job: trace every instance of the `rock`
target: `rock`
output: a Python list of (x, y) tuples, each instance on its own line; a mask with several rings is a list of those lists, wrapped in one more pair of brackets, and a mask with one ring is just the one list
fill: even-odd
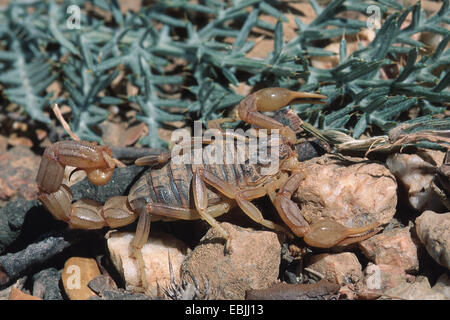
[(117, 285), (116, 284), (112, 278), (108, 275), (101, 275), (94, 278), (88, 283), (88, 287), (92, 290), (97, 294), (100, 295), (105, 291), (113, 291), (118, 289)]
[(340, 287), (338, 284), (329, 282), (323, 279), (315, 283), (309, 284), (300, 284), (278, 283), (266, 289), (262, 289), (250, 290), (246, 292), (246, 300), (329, 300), (337, 293)]
[(387, 290), (398, 286), (406, 282), (408, 277), (404, 270), (400, 267), (391, 265), (383, 264), (378, 265), (369, 262), (367, 266), (364, 270), (364, 283), (366, 288), (370, 290), (379, 290), (383, 292)]
[(17, 146), (10, 149), (6, 152), (0, 154), (0, 199), (4, 200), (8, 200), (12, 198), (24, 198), (28, 200), (36, 198), (38, 189), (35, 180), (40, 161), (40, 157), (35, 155), (29, 148), (21, 146)]
[(220, 224), (232, 237), (232, 252), (224, 254), (224, 242), (221, 236), (214, 228), (210, 228), (199, 244), (188, 256), (183, 264), (182, 269), (184, 278), (190, 276), (199, 281), (206, 278), (217, 299), (245, 299), (245, 291), (266, 288), (276, 283), (278, 277), (281, 258), (281, 246), (275, 232), (267, 231), (258, 231), (242, 228), (225, 222)]
[(10, 286), (5, 288), (1, 287), (2, 289), (0, 289), (0, 301), (4, 300), (8, 300), (9, 298), (10, 292), (12, 288), (13, 286), (14, 288), (14, 284)]
[(3, 254), (7, 247), (13, 243), (20, 235), (22, 230), (23, 225), (27, 216), (28, 212), (36, 211), (41, 209), (41, 205), (39, 201), (35, 200), (19, 199), (15, 201), (9, 201), (4, 208), (0, 208), (0, 254)]
[(359, 295), (359, 293), (357, 288), (358, 287), (353, 284), (348, 284), (341, 286), (338, 292), (338, 299), (341, 300), (354, 300), (358, 299)]
[(415, 221), (417, 234), (420, 240), (424, 245), (427, 251), (432, 258), (441, 265), (449, 269), (450, 269), (450, 212), (442, 214), (438, 214), (432, 211), (424, 211)]
[(5, 153), (7, 151), (8, 143), (8, 138), (2, 135), (0, 135), (0, 153)]
[(33, 296), (41, 298), (44, 300), (61, 300), (63, 299), (60, 292), (59, 285), (59, 281), (61, 277), (60, 272), (54, 268), (50, 268), (41, 271), (33, 275)]
[(418, 300), (446, 300), (445, 295), (441, 293), (431, 289), (429, 281), (426, 277), (418, 277), (414, 283), (404, 283), (391, 289), (384, 291), (384, 297), (395, 299)]
[[(388, 156), (386, 163), (390, 170), (403, 185), (406, 190), (408, 201), (411, 207), (420, 212), (427, 210), (438, 210), (442, 208), (442, 204), (438, 197), (432, 189), (431, 184), (435, 175), (435, 163), (429, 163), (434, 161), (427, 162), (422, 158), (415, 154), (395, 154)], [(436, 160), (442, 163), (443, 155), (441, 160)]]
[[(169, 256), (173, 271), (174, 280), (180, 279), (180, 268), (183, 261), (189, 250), (186, 244), (169, 234), (164, 233), (150, 234), (149, 239), (141, 250), (145, 265), (147, 287), (145, 292), (151, 296), (158, 296), (162, 294), (159, 289), (166, 286), (170, 281)], [(108, 249), (113, 263), (125, 281), (127, 290), (131, 290), (142, 291), (141, 275), (136, 260), (133, 256), (132, 247), (132, 243), (135, 233), (125, 232), (113, 232), (109, 237), (107, 241)]]
[(343, 285), (351, 283), (352, 284), (357, 283), (363, 279), (362, 268), (355, 254), (348, 252), (342, 252), (344, 253), (332, 254), (327, 253), (314, 255), (308, 263), (308, 268), (317, 272), (323, 275), (325, 279), (331, 282)]
[(91, 280), (88, 284), (89, 288), (94, 291), (97, 295), (89, 298), (89, 300), (151, 300), (151, 297), (140, 293), (136, 293), (118, 288), (112, 278), (108, 275), (101, 275)]
[(26, 275), (30, 269), (44, 263), (72, 244), (63, 237), (53, 237), (51, 236), (39, 242), (30, 244), (22, 250), (13, 253), (9, 253), (0, 257), (0, 287), (22, 276)]
[(374, 263), (378, 265), (389, 265), (397, 267), (406, 272), (410, 272), (417, 271), (419, 267), (418, 253), (418, 249), (411, 236), (410, 230), (409, 226), (404, 228), (395, 228), (374, 236), (359, 243), (359, 246), (366, 257)]
[(109, 291), (104, 291), (101, 296), (93, 296), (88, 299), (91, 300), (121, 300), (119, 301), (126, 300), (154, 300), (149, 296), (141, 293), (131, 292), (133, 291), (128, 291), (121, 289), (117, 289), (119, 290)]
[(443, 189), (438, 191), (438, 193), (442, 193), (444, 197), (441, 197), (441, 202), (442, 200), (444, 204), (450, 211), (450, 199), (446, 196), (450, 194), (450, 148), (447, 152), (442, 165), (438, 168), (437, 173), (437, 179), (438, 184)]
[[(301, 168), (305, 174), (305, 178), (301, 183), (293, 198), (299, 206), (305, 219), (311, 223), (322, 218), (329, 218), (349, 227), (360, 227), (368, 225), (377, 221), (383, 224), (388, 223), (395, 213), (397, 200), (397, 184), (395, 178), (384, 165), (376, 163), (361, 162), (344, 165), (342, 161), (329, 155), (320, 157), (301, 163)], [(356, 161), (364, 159), (352, 158)]]
[(43, 300), (39, 298), (25, 293), (20, 290), (20, 289), (13, 287), (10, 292), (9, 299), (10, 300)]
[(450, 279), (448, 275), (448, 274), (443, 273), (439, 278), (436, 283), (432, 288), (434, 291), (439, 292), (446, 296), (447, 299), (450, 299)]
[(88, 287), (88, 283), (93, 279), (101, 274), (95, 259), (79, 257), (71, 257), (66, 262), (61, 276), (64, 289), (70, 300), (86, 300), (95, 295), (95, 293)]

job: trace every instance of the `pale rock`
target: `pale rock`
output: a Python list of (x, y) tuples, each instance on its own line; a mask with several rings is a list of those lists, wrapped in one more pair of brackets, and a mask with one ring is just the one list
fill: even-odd
[(417, 271), (419, 267), (418, 248), (412, 239), (409, 226), (404, 228), (395, 228), (374, 236), (359, 243), (359, 246), (366, 257), (374, 263), (378, 265), (389, 265), (397, 267), (406, 272), (410, 272)]
[(436, 210), (442, 208), (442, 204), (432, 188), (431, 185), (435, 175), (435, 168), (441, 164), (443, 160), (443, 155), (438, 154), (434, 158), (430, 155), (431, 160), (428, 162), (422, 158), (415, 154), (397, 154), (399, 153), (388, 156), (386, 163), (390, 170), (403, 185), (406, 190), (409, 203), (411, 207), (419, 211), (430, 210)]
[(180, 277), (180, 266), (189, 250), (186, 244), (179, 240), (169, 234), (163, 233), (159, 233), (151, 234), (147, 242), (141, 250), (145, 266), (145, 277), (148, 288), (143, 288), (142, 284), (140, 271), (136, 260), (133, 255), (133, 240), (136, 233), (126, 232), (113, 232), (108, 235), (107, 244), (111, 259), (116, 268), (124, 279), (127, 290), (144, 291), (151, 296), (163, 295), (160, 289), (166, 287), (170, 281), (169, 256), (172, 267), (174, 279), (179, 281)]
[(90, 281), (101, 274), (95, 259), (80, 257), (70, 257), (65, 263), (65, 265), (61, 275), (63, 287), (70, 300), (86, 300), (96, 295), (88, 286), (89, 281)]
[(449, 269), (450, 269), (450, 212), (439, 214), (429, 210), (422, 213), (415, 221), (417, 235), (431, 257), (441, 265)]
[(364, 270), (364, 277), (365, 287), (370, 290), (380, 290), (382, 293), (386, 290), (390, 289), (402, 284), (407, 281), (408, 276), (403, 269), (396, 266), (383, 264), (378, 265), (369, 262), (367, 266)]
[(308, 263), (308, 268), (322, 274), (328, 281), (342, 285), (349, 284), (353, 284), (357, 283), (363, 279), (362, 268), (355, 254), (350, 252), (342, 252), (344, 253), (332, 254), (325, 253), (323, 254), (314, 255)]
[(23, 292), (19, 289), (15, 287), (12, 287), (10, 293), (8, 300), (42, 300), (41, 298), (28, 294), (27, 294)]
[(303, 215), (308, 222), (313, 223), (322, 218), (330, 218), (350, 228), (355, 227), (362, 227), (377, 222), (384, 224), (389, 222), (395, 213), (397, 201), (397, 184), (395, 178), (384, 165), (377, 163), (368, 163), (358, 158), (352, 158), (356, 161), (361, 160), (361, 162), (344, 165), (342, 160), (328, 155), (302, 162), (298, 169), (303, 171), (305, 176), (293, 198), (300, 208)]
[(257, 231), (240, 227), (224, 222), (219, 224), (228, 232), (232, 239), (231, 244), (231, 252), (225, 253), (224, 248), (224, 239), (214, 228), (210, 228), (200, 242), (186, 259), (182, 267), (183, 276), (187, 279), (191, 276), (199, 282), (206, 278), (210, 288), (214, 292), (216, 299), (244, 299), (247, 290), (254, 290), (267, 288), (277, 282), (281, 257), (281, 246), (276, 233), (269, 231)]
[(446, 296), (440, 292), (432, 289), (428, 280), (426, 277), (418, 277), (414, 283), (404, 283), (391, 289), (385, 291), (383, 298), (397, 299), (416, 300), (446, 300)]
[(445, 273), (441, 275), (435, 284), (432, 288), (433, 290), (441, 293), (446, 296), (447, 299), (450, 299), (450, 277), (448, 276), (449, 275)]

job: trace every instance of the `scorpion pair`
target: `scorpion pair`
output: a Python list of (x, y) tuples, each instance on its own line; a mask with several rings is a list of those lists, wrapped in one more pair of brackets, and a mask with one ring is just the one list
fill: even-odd
[[(104, 185), (111, 179), (115, 164), (110, 148), (85, 141), (60, 141), (53, 144), (45, 150), (37, 176), (40, 200), (55, 218), (67, 222), (71, 228), (98, 229), (105, 227), (116, 228), (130, 224), (138, 219), (136, 232), (133, 243), (135, 256), (142, 276), (144, 268), (144, 262), (140, 250), (148, 240), (151, 221), (162, 220), (187, 220), (204, 219), (226, 239), (226, 250), (232, 249), (232, 239), (215, 218), (227, 212), (235, 205), (239, 206), (245, 214), (258, 223), (270, 229), (301, 237), (309, 246), (325, 248), (350, 244), (368, 238), (374, 234), (378, 224), (357, 228), (348, 228), (330, 219), (322, 219), (310, 225), (303, 217), (299, 207), (291, 198), (298, 188), (305, 175), (300, 166), (294, 148), (297, 141), (295, 131), (261, 112), (276, 111), (294, 102), (321, 102), (326, 96), (314, 93), (296, 92), (281, 88), (266, 88), (251, 94), (241, 101), (237, 109), (238, 118), (258, 129), (278, 130), (281, 141), (278, 146), (279, 150), (279, 165), (276, 171), (265, 175), (261, 175), (262, 164), (175, 164), (169, 157), (161, 156), (158, 162), (168, 161), (158, 168), (149, 170), (138, 179), (127, 196), (118, 196), (110, 198), (104, 205), (85, 199), (72, 203), (72, 194), (69, 188), (62, 183), (65, 166), (73, 166), (85, 171), (89, 180), (96, 185)], [(264, 218), (261, 212), (251, 201), (268, 195), (285, 226), (273, 222)], [(149, 165), (155, 162), (155, 157), (142, 157), (135, 162), (139, 165)], [(220, 127), (220, 123), (229, 119), (218, 119), (210, 123), (212, 127)]]

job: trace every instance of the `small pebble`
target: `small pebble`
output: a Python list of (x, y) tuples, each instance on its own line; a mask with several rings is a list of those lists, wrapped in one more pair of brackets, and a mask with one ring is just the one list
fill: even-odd
[[(435, 176), (434, 165), (424, 160), (416, 154), (395, 154), (388, 156), (386, 163), (390, 170), (401, 182), (406, 190), (408, 201), (410, 206), (420, 212), (427, 210), (435, 210), (441, 208), (443, 206), (438, 197), (432, 189), (431, 184)], [(443, 159), (443, 155), (439, 157)], [(440, 161), (442, 164), (442, 159)]]
[(394, 288), (384, 291), (384, 298), (396, 299), (417, 300), (446, 300), (446, 296), (440, 292), (431, 288), (428, 279), (425, 277), (418, 277), (414, 283), (404, 283)]
[(95, 259), (79, 257), (71, 257), (66, 262), (61, 276), (64, 289), (70, 300), (86, 300), (96, 295), (88, 286), (89, 281), (90, 281), (101, 274)]
[(181, 241), (170, 235), (165, 233), (151, 234), (147, 242), (141, 250), (145, 265), (147, 288), (142, 288), (141, 275), (136, 260), (133, 256), (132, 245), (135, 233), (126, 232), (114, 232), (109, 235), (107, 243), (111, 259), (113, 263), (125, 281), (126, 289), (129, 290), (141, 291), (145, 290), (146, 294), (153, 296), (161, 295), (160, 289), (168, 284), (170, 280), (169, 257), (172, 266), (174, 279), (180, 279), (180, 267), (188, 251), (188, 247)]
[(417, 234), (420, 240), (425, 247), (429, 255), (438, 263), (450, 270), (450, 212), (441, 214), (436, 213), (432, 211), (424, 211), (415, 221)]
[(38, 189), (35, 180), (40, 161), (40, 157), (36, 155), (29, 148), (22, 146), (16, 146), (4, 153), (0, 153), (0, 199), (5, 200), (18, 197), (27, 199), (28, 200), (36, 198), (36, 196)]
[(364, 279), (365, 287), (370, 290), (379, 290), (382, 292), (400, 285), (406, 282), (408, 277), (404, 270), (401, 268), (396, 266), (384, 264), (377, 265), (369, 262), (367, 266), (364, 270)]
[(91, 300), (150, 300), (152, 297), (142, 294), (128, 291), (118, 288), (112, 278), (108, 275), (101, 275), (91, 280), (88, 284), (89, 288), (93, 290), (97, 295), (89, 298)]
[(308, 268), (318, 273), (323, 275), (325, 279), (331, 282), (343, 285), (350, 283), (357, 283), (364, 278), (363, 277), (362, 268), (355, 254), (348, 252), (342, 252), (344, 253), (332, 254), (327, 253), (314, 255), (308, 263)]
[(441, 275), (435, 284), (432, 288), (434, 291), (441, 292), (444, 296), (445, 294), (446, 298), (450, 300), (450, 277), (448, 276), (449, 275), (445, 273)]
[(116, 284), (112, 278), (108, 275), (100, 275), (100, 276), (93, 278), (88, 284), (89, 288), (95, 292), (96, 294), (100, 295), (105, 291), (113, 291), (118, 289)]
[(42, 300), (41, 298), (30, 295), (23, 292), (20, 289), (13, 287), (10, 292), (9, 299), (10, 300)]
[(33, 275), (33, 295), (43, 299), (44, 300), (61, 300), (63, 299), (60, 292), (59, 285), (59, 281), (61, 277), (60, 272), (54, 268), (50, 268), (41, 271)]
[(379, 265), (385, 264), (397, 267), (407, 272), (417, 271), (419, 267), (418, 250), (418, 246), (412, 239), (409, 226), (404, 228), (395, 228), (391, 230), (385, 231), (359, 243), (359, 246), (366, 257), (376, 264)]
[(210, 228), (199, 244), (188, 256), (183, 264), (182, 269), (184, 276), (190, 275), (199, 281), (206, 278), (217, 299), (244, 299), (247, 290), (261, 289), (269, 287), (277, 282), (281, 258), (281, 247), (276, 233), (269, 231), (256, 231), (251, 229), (243, 228), (225, 222), (220, 224), (232, 237), (231, 252), (224, 254), (224, 240), (214, 228)]

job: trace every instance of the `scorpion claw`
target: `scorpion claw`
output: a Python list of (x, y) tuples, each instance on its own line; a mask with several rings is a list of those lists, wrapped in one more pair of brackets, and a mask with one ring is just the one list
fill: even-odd
[(313, 93), (299, 92), (293, 91), (283, 88), (266, 88), (260, 90), (255, 93), (256, 97), (256, 104), (259, 111), (275, 111), (282, 108), (295, 101), (309, 103), (325, 103), (318, 99), (326, 99), (329, 97), (319, 94)]
[(280, 130), (280, 134), (289, 142), (293, 144), (296, 142), (296, 135), (292, 129), (269, 117), (261, 113), (267, 111), (276, 111), (286, 106), (295, 101), (307, 103), (325, 103), (318, 99), (328, 99), (324, 95), (313, 93), (296, 92), (283, 88), (265, 88), (254, 93), (246, 98), (239, 104), (238, 111), (239, 118), (245, 122), (252, 124), (260, 128), (271, 129), (271, 130), (276, 129)]
[(323, 219), (311, 225), (311, 231), (303, 237), (304, 241), (310, 246), (322, 248), (329, 248), (335, 246), (339, 246), (346, 245), (364, 240), (375, 234), (380, 230), (376, 228), (381, 224), (377, 222), (368, 226), (359, 228), (348, 228), (338, 222), (328, 219)]

